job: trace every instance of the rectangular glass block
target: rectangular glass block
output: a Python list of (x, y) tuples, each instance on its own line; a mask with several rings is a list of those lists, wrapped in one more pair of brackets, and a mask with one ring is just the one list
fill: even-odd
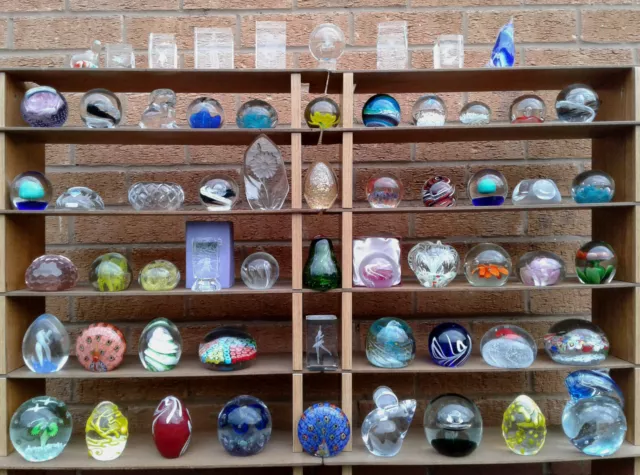
[(338, 321), (336, 315), (309, 315), (305, 317), (306, 335), (306, 369), (314, 371), (336, 371), (339, 367), (338, 338)]
[(149, 36), (149, 43), (148, 54), (149, 68), (156, 69), (177, 69), (178, 65), (178, 56), (176, 39), (174, 34), (169, 34), (151, 33)]
[(286, 22), (268, 21), (261, 22), (256, 22), (255, 55), (255, 65), (256, 69), (286, 69)]
[(383, 22), (378, 24), (377, 57), (377, 70), (395, 70), (408, 68), (408, 49), (407, 26), (406, 21), (393, 21), (391, 22)]
[(229, 222), (186, 222), (186, 287), (191, 289), (198, 280), (214, 280), (219, 282), (220, 288), (231, 288), (234, 283), (234, 255), (233, 224)]
[(433, 51), (434, 69), (446, 68), (463, 68), (464, 60), (464, 39), (463, 35), (442, 35), (437, 38)]
[(195, 28), (194, 37), (194, 53), (195, 69), (234, 69), (234, 40), (232, 28)]
[(106, 68), (135, 68), (135, 55), (131, 44), (121, 43), (116, 44), (107, 44), (105, 48), (106, 52)]

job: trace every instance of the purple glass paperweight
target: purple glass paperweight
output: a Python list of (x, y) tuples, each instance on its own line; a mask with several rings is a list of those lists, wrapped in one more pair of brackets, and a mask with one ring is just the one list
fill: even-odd
[(60, 127), (66, 122), (68, 115), (68, 107), (66, 99), (53, 88), (44, 86), (32, 87), (27, 91), (22, 101), (20, 109), (22, 117), (31, 127)]
[(233, 286), (235, 277), (233, 227), (233, 223), (227, 222), (186, 222), (186, 286), (194, 291), (204, 292), (215, 291)]
[(546, 251), (534, 251), (524, 254), (519, 260), (516, 269), (516, 273), (524, 285), (533, 286), (549, 286), (554, 285), (560, 282), (564, 279), (566, 272), (566, 268), (563, 260), (554, 253)]
[(399, 285), (401, 281), (401, 269), (400, 262), (401, 256), (400, 243), (399, 239), (393, 238), (371, 237), (360, 239), (354, 239), (353, 244), (353, 285), (358, 286), (364, 286), (372, 288), (384, 288)]

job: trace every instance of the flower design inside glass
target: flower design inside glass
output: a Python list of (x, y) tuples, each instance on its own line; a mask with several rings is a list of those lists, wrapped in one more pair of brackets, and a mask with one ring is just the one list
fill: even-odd
[(611, 246), (604, 242), (600, 241), (591, 241), (583, 246), (577, 251), (575, 260), (576, 272), (580, 281), (585, 284), (603, 284), (610, 283), (613, 279), (616, 272), (617, 264), (617, 257), (615, 252)]

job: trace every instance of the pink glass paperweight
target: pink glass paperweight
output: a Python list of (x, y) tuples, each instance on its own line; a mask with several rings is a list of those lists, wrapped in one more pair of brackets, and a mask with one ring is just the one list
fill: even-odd
[(401, 276), (400, 257), (401, 255), (399, 239), (393, 238), (369, 237), (371, 238), (357, 239), (353, 240), (353, 262), (354, 266), (353, 283), (356, 286), (364, 286), (372, 288), (385, 288), (401, 284)]
[(70, 289), (74, 287), (78, 279), (78, 272), (76, 267), (70, 259), (61, 255), (50, 254), (41, 256), (35, 259), (25, 272), (25, 282), (28, 289), (35, 291), (61, 291)]

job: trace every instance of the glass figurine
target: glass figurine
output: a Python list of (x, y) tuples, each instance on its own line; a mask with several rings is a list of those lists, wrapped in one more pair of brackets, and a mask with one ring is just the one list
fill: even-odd
[(105, 48), (106, 52), (106, 68), (125, 68), (134, 69), (136, 65), (135, 58), (135, 54), (131, 44), (121, 43), (116, 44), (107, 44)]
[(196, 129), (214, 129), (221, 128), (224, 123), (224, 112), (222, 106), (217, 100), (207, 97), (200, 97), (191, 102), (187, 110), (187, 117), (190, 127)]
[(80, 110), (81, 119), (88, 128), (113, 128), (120, 124), (122, 116), (122, 107), (119, 98), (111, 92), (105, 89), (92, 89), (83, 95), (80, 105), (81, 111)]
[(401, 111), (400, 106), (396, 99), (389, 95), (385, 94), (378, 94), (369, 98), (363, 106), (362, 115), (363, 122), (366, 127), (394, 127), (399, 125), (401, 120)]
[(464, 60), (464, 39), (463, 35), (452, 34), (450, 35), (439, 35), (436, 39), (433, 51), (434, 70), (443, 68), (447, 69), (454, 68), (463, 68)]
[(326, 402), (315, 404), (307, 408), (302, 415), (298, 423), (297, 432), (298, 438), (303, 449), (306, 453), (318, 457), (332, 457), (342, 452), (349, 442), (351, 431), (348, 417), (340, 408), (332, 404)]
[(307, 315), (305, 318), (306, 329), (306, 369), (313, 371), (333, 371), (339, 369), (338, 342), (338, 321), (336, 315)]
[(78, 272), (76, 267), (71, 260), (64, 256), (52, 254), (46, 254), (35, 259), (26, 270), (25, 275), (25, 282), (28, 289), (41, 292), (58, 291), (68, 290), (72, 288), (76, 285), (78, 278)]
[(165, 318), (156, 318), (146, 325), (140, 336), (138, 344), (138, 354), (143, 367), (149, 371), (154, 372), (162, 372), (169, 371), (175, 368), (179, 363), (182, 351), (182, 338), (178, 329), (174, 323)]
[(270, 440), (272, 429), (272, 419), (268, 408), (264, 402), (254, 396), (243, 395), (235, 398), (226, 403), (218, 416), (218, 439), (225, 450), (230, 454), (236, 456), (250, 456), (260, 453)]
[(413, 124), (417, 126), (442, 126), (445, 124), (447, 112), (446, 106), (443, 100), (436, 95), (430, 94), (420, 97), (414, 104), (412, 110), (412, 116)]
[(618, 261), (616, 253), (610, 245), (602, 241), (592, 241), (582, 246), (577, 252), (575, 262), (576, 272), (580, 281), (584, 284), (606, 284), (611, 282), (615, 275)]
[(243, 262), (241, 268), (241, 277), (244, 283), (248, 288), (256, 290), (267, 290), (273, 287), (279, 277), (279, 265), (277, 261), (271, 254), (264, 252), (255, 252), (247, 257)]
[(343, 32), (337, 25), (329, 23), (324, 23), (315, 27), (310, 36), (309, 43), (309, 49), (312, 55), (318, 62), (318, 67), (322, 69), (336, 70), (337, 61), (342, 55), (345, 49), (346, 43), (345, 36)]
[(389, 21), (378, 23), (377, 52), (377, 70), (394, 70), (409, 69), (407, 21)]
[(76, 340), (76, 355), (79, 361), (88, 371), (97, 372), (105, 372), (114, 370), (122, 363), (127, 347), (125, 338), (122, 332), (116, 326), (106, 323), (96, 323), (91, 325), (83, 330)]
[(224, 371), (229, 371), (247, 368), (257, 356), (257, 347), (255, 339), (247, 332), (240, 328), (232, 327), (220, 327), (208, 333), (200, 344), (198, 352), (200, 360), (204, 366), (208, 369)]
[(189, 411), (186, 406), (181, 400), (174, 396), (166, 396), (159, 404), (154, 412), (152, 426), (152, 434), (156, 447), (162, 456), (169, 459), (177, 458), (186, 453), (190, 443), (192, 435), (192, 421)]
[(474, 174), (467, 183), (467, 194), (474, 206), (498, 206), (503, 204), (508, 193), (508, 185), (506, 179), (502, 173), (494, 169), (482, 169)]
[(285, 165), (280, 151), (276, 144), (265, 135), (259, 135), (245, 153), (243, 167), (243, 174), (247, 201), (252, 210), (277, 210), (281, 209), (289, 192), (289, 184)]
[(148, 56), (148, 65), (149, 69), (178, 69), (178, 53), (176, 39), (174, 34), (154, 33), (149, 33)]
[(316, 236), (310, 244), (309, 255), (303, 270), (303, 287), (318, 291), (327, 291), (341, 287), (341, 271), (337, 260), (335, 256), (333, 245), (330, 239), (320, 236)]
[(236, 123), (239, 128), (257, 128), (259, 129), (274, 128), (278, 125), (278, 115), (277, 111), (272, 105), (265, 101), (258, 99), (253, 99), (243, 104), (238, 110), (236, 117)]
[(99, 68), (99, 56), (102, 49), (101, 41), (94, 40), (91, 45), (90, 49), (83, 52), (84, 53), (75, 54), (71, 56), (70, 65), (71, 68)]
[(417, 403), (414, 399), (400, 401), (391, 389), (385, 386), (380, 386), (373, 392), (373, 400), (376, 406), (365, 418), (362, 424), (361, 432), (364, 443), (369, 452), (377, 456), (392, 457), (399, 453), (403, 442), (415, 414)]
[(366, 189), (367, 200), (372, 208), (397, 208), (403, 198), (404, 192), (404, 188), (401, 181), (394, 176), (389, 174), (370, 178), (367, 182)]
[(71, 438), (73, 422), (72, 416), (64, 402), (49, 396), (37, 396), (21, 404), (12, 416), (9, 427), (9, 435), (12, 443), (17, 452), (28, 462), (45, 462), (55, 458), (61, 454)]
[(173, 129), (178, 128), (176, 121), (176, 110), (177, 98), (175, 92), (169, 89), (156, 89), (149, 95), (148, 106), (143, 113), (139, 125), (140, 128), (144, 128), (155, 129), (153, 128)]
[(235, 270), (233, 228), (233, 223), (229, 222), (198, 221), (200, 222), (187, 221), (186, 226), (186, 287), (197, 292), (210, 292), (233, 287), (235, 281)]
[(492, 328), (486, 332), (482, 338), (480, 345), (480, 352), (485, 362), (491, 366), (499, 368), (512, 369), (517, 369), (526, 368), (532, 365), (537, 355), (537, 346), (533, 337), (524, 329), (514, 325), (502, 324)]
[(386, 288), (401, 284), (401, 251), (400, 240), (396, 238), (368, 237), (370, 238), (353, 239), (353, 285), (358, 286), (365, 286), (371, 288)]
[(105, 206), (103, 200), (98, 193), (86, 187), (71, 187), (57, 198), (55, 208), (58, 210), (86, 210), (90, 211), (97, 210), (104, 210)]
[(286, 69), (287, 65), (286, 51), (287, 35), (286, 37), (287, 21), (256, 21), (255, 28), (255, 69)]
[(459, 265), (459, 255), (453, 246), (442, 244), (440, 240), (435, 243), (427, 241), (416, 244), (408, 253), (408, 262), (411, 269), (416, 275), (421, 285), (428, 288), (439, 288), (446, 287), (456, 277)]
[(239, 189), (238, 185), (234, 179), (226, 175), (207, 176), (200, 184), (199, 191), (200, 202), (210, 211), (224, 211), (231, 210), (238, 200), (239, 194)]
[(489, 106), (482, 102), (476, 101), (467, 103), (461, 110), (459, 117), (460, 122), (466, 125), (485, 125), (491, 123), (491, 110)]
[(513, 191), (512, 196), (512, 201), (514, 205), (556, 204), (561, 202), (561, 194), (555, 182), (550, 179), (529, 179), (520, 181)]
[(126, 290), (130, 285), (132, 278), (132, 270), (126, 257), (118, 253), (108, 253), (100, 256), (94, 260), (91, 266), (89, 278), (92, 285), (96, 290), (103, 292), (114, 292)]
[(18, 210), (29, 211), (36, 210), (40, 211), (46, 209), (52, 197), (52, 185), (48, 178), (42, 173), (35, 171), (27, 171), (16, 176), (11, 184), (10, 191), (10, 196), (13, 207)]
[(179, 270), (176, 265), (169, 261), (160, 259), (155, 260), (144, 266), (139, 275), (138, 281), (141, 287), (147, 291), (170, 291), (177, 287), (180, 281), (181, 275)]
[(511, 123), (515, 124), (526, 123), (541, 123), (545, 121), (546, 107), (543, 101), (539, 96), (533, 95), (524, 95), (515, 99), (512, 104), (509, 112)]
[(434, 362), (440, 366), (449, 367), (458, 367), (463, 365), (471, 355), (472, 345), (471, 334), (462, 326), (456, 323), (448, 322), (437, 325), (430, 333), (428, 339), (428, 346), (431, 358)]
[(590, 87), (583, 84), (573, 84), (563, 89), (558, 95), (555, 104), (558, 119), (563, 122), (586, 123), (593, 122), (595, 118), (600, 105), (599, 95)]
[(194, 55), (195, 69), (234, 69), (234, 36), (232, 28), (194, 28)]
[(58, 318), (51, 314), (46, 313), (39, 316), (29, 327), (25, 333), (22, 343), (22, 356), (25, 363), (32, 372), (42, 374), (53, 373), (58, 371), (63, 368), (68, 359), (70, 350), (70, 339), (67, 331)]
[(506, 250), (499, 245), (488, 243), (482, 243), (475, 246), (469, 251), (465, 257), (464, 270), (466, 278), (472, 286), (481, 287), (499, 287), (506, 284), (512, 269), (512, 262), (510, 257)]
[(305, 109), (304, 115), (307, 125), (311, 128), (315, 128), (326, 129), (336, 127), (340, 121), (340, 108), (336, 102), (327, 96), (323, 96), (314, 99), (308, 103)]
[(447, 207), (454, 206), (456, 202), (455, 194), (456, 192), (456, 188), (448, 177), (444, 176), (434, 176), (425, 182), (422, 189), (422, 200), (424, 205), (428, 207)]
[(556, 363), (570, 365), (590, 365), (597, 364), (605, 360), (609, 352), (609, 342), (603, 331), (596, 324), (580, 319), (565, 319), (551, 326), (544, 338), (545, 353)]
[(536, 455), (542, 448), (545, 442), (547, 431), (546, 420), (544, 415), (536, 403), (529, 397), (525, 395), (520, 395), (509, 405), (504, 414), (502, 425), (502, 434), (505, 441), (510, 450), (515, 453), (521, 455)]
[(317, 159), (309, 168), (306, 174), (304, 185), (304, 198), (310, 208), (315, 209), (330, 209), (338, 196), (338, 180), (333, 169), (328, 161), (321, 159)]
[(604, 203), (612, 201), (615, 191), (615, 183), (612, 177), (608, 174), (602, 171), (590, 170), (581, 173), (575, 177), (572, 183), (571, 194), (576, 203)]
[(404, 320), (393, 317), (385, 317), (375, 321), (369, 328), (366, 339), (366, 356), (369, 362), (374, 366), (384, 368), (400, 368), (408, 366), (415, 359), (416, 349), (416, 342), (411, 327)]
[(23, 120), (32, 127), (62, 127), (68, 118), (68, 105), (64, 96), (51, 87), (39, 86), (28, 89), (22, 100), (20, 110)]
[(624, 396), (620, 388), (611, 377), (608, 373), (600, 370), (578, 370), (570, 373), (565, 379), (565, 385), (571, 398), (567, 405), (569, 406), (581, 399), (599, 396), (607, 396), (617, 400), (620, 405), (624, 407)]
[(128, 191), (128, 198), (129, 202), (134, 209), (138, 211), (154, 210), (161, 211), (173, 211), (181, 208), (184, 202), (184, 192), (181, 186), (175, 183), (163, 182), (139, 182), (132, 185)]
[(487, 66), (490, 67), (499, 67), (501, 68), (514, 66), (516, 53), (515, 48), (513, 19), (512, 19), (500, 29)]
[(482, 417), (478, 408), (474, 402), (464, 396), (456, 394), (444, 394), (433, 399), (428, 405), (425, 411), (423, 425), (428, 442), (437, 452), (443, 455), (453, 457), (461, 457), (471, 454), (481, 443), (483, 428)]
[(533, 286), (549, 286), (554, 285), (563, 281), (566, 274), (566, 267), (563, 259), (551, 252), (545, 251), (533, 251), (527, 253), (520, 257), (516, 266), (516, 274), (524, 285)]
[(91, 413), (87, 421), (85, 430), (86, 436), (86, 442), (90, 456), (99, 461), (111, 461), (121, 456), (126, 446), (129, 434), (128, 424), (128, 420), (122, 413), (117, 405), (109, 401), (103, 401), (96, 406)]

